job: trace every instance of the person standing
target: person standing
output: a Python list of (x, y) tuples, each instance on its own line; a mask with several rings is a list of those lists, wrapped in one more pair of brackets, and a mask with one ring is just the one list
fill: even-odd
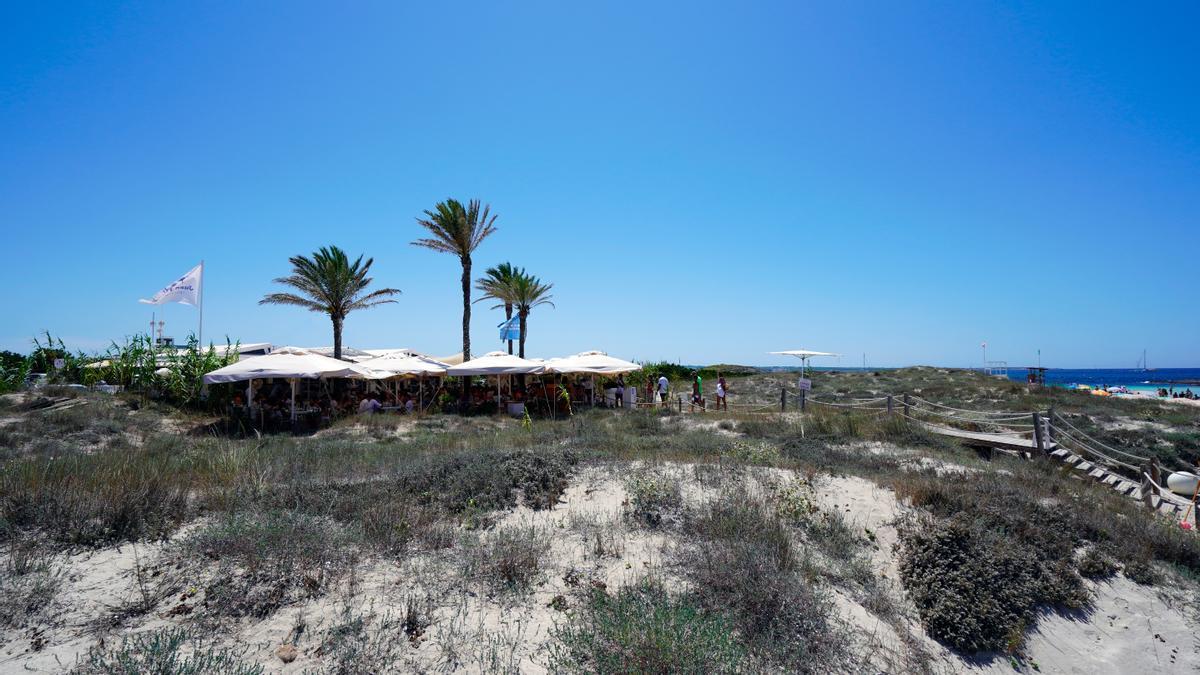
[(616, 381), (615, 392), (615, 402), (617, 408), (624, 408), (624, 396), (625, 384), (623, 374), (619, 374)]
[(658, 381), (658, 395), (661, 401), (662, 407), (667, 407), (668, 403), (669, 387), (669, 381), (665, 375), (666, 374), (660, 374)]
[(693, 381), (691, 407), (692, 411), (694, 411), (695, 406), (699, 405), (702, 410), (705, 408), (702, 391), (702, 379), (699, 373), (693, 370)]
[(725, 378), (718, 372), (717, 393), (717, 409), (728, 411), (726, 396), (727, 396), (727, 387)]

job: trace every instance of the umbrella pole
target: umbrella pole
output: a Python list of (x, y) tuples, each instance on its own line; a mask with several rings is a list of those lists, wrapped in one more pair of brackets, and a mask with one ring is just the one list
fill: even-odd
[(419, 407), (423, 413), (424, 406), (423, 401), (423, 392), (424, 388), (423, 383), (423, 374), (419, 376)]
[(296, 378), (290, 378), (291, 390), (291, 420), (294, 424), (297, 418), (296, 413)]
[(591, 377), (591, 392), (590, 396), (591, 400), (590, 402), (592, 407), (595, 408), (595, 378), (594, 373)]

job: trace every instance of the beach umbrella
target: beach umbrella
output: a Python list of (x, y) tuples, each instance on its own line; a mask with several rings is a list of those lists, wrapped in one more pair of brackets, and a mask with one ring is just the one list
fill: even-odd
[(424, 405), (424, 395), (423, 378), (428, 375), (439, 377), (445, 375), (450, 366), (436, 360), (405, 351), (397, 351), (357, 364), (376, 372), (388, 373), (392, 376), (415, 376), (422, 380), (419, 392), (419, 405), (423, 411)]
[(636, 363), (612, 357), (601, 351), (593, 350), (579, 353), (571, 356), (549, 360), (546, 365), (547, 372), (566, 374), (582, 373), (591, 375), (591, 404), (594, 405), (595, 397), (595, 375), (616, 375), (640, 370), (642, 366)]
[[(291, 416), (295, 420), (295, 379), (328, 379), (335, 378), (380, 379), (391, 375), (371, 370), (352, 363), (335, 359), (301, 348), (283, 347), (267, 355), (247, 358), (205, 374), (203, 380), (205, 384), (227, 383), (260, 379), (288, 379), (293, 389)], [(248, 403), (253, 404), (253, 388), (249, 387)]]
[(445, 374), (452, 376), (531, 374), (543, 373), (546, 368), (545, 364), (525, 359), (499, 351), (494, 351), (466, 362), (449, 367)]
[(545, 371), (545, 364), (525, 359), (499, 351), (492, 351), (481, 357), (450, 367), (445, 373), (450, 376), (467, 377), (481, 375), (497, 375), (497, 404), (499, 404), (500, 392), (499, 376), (503, 375), (524, 374), (539, 374)]
[(782, 355), (793, 356), (799, 358), (802, 365), (801, 374), (802, 378), (808, 365), (809, 358), (818, 357), (835, 357), (839, 354), (801, 349), (799, 350), (791, 350), (768, 352), (774, 355)]
[(640, 370), (642, 366), (636, 363), (612, 357), (601, 351), (585, 351), (572, 356), (547, 360), (546, 365), (547, 372), (560, 373), (581, 373), (605, 375), (616, 375)]

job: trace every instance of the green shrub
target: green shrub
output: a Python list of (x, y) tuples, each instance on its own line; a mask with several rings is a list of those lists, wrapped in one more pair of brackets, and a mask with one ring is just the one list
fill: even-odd
[(0, 628), (23, 626), (39, 615), (57, 594), (63, 579), (61, 570), (53, 566), (34, 548), (15, 542), (8, 551), (8, 558), (0, 576)]
[(645, 581), (610, 595), (602, 591), (594, 591), (586, 604), (572, 615), (572, 622), (553, 629), (550, 650), (550, 668), (551, 672), (614, 674), (632, 673), (689, 674), (742, 672), (746, 661), (746, 653), (733, 637), (733, 625), (720, 615), (705, 612), (686, 598), (673, 598), (657, 583)]
[(218, 562), (218, 571), (205, 586), (204, 605), (209, 613), (218, 616), (244, 616), (267, 617), (280, 607), (301, 599), (320, 596), (355, 564), (358, 540), (354, 532), (327, 520), (288, 511), (271, 510), (264, 513), (247, 514), (239, 513), (230, 514), (191, 535), (181, 543), (183, 554), (197, 560), (212, 560)]
[(484, 581), (495, 590), (518, 591), (526, 590), (543, 575), (541, 563), (551, 546), (548, 532), (534, 526), (510, 526), (491, 531), (467, 551), (465, 564), (468, 576)]
[[(0, 520), (17, 529), (36, 529), (44, 531), (53, 539), (62, 543), (95, 546), (112, 542), (165, 537), (193, 513), (187, 488), (173, 471), (174, 460), (155, 450), (128, 451), (119, 457), (116, 452), (9, 461), (0, 470)], [(8, 534), (8, 528), (0, 529), (0, 539)]]
[(1077, 565), (1079, 574), (1085, 578), (1096, 580), (1102, 580), (1113, 576), (1119, 570), (1119, 565), (1106, 553), (1096, 546), (1090, 546), (1079, 559)]
[(681, 552), (682, 566), (694, 590), (692, 595), (701, 608), (727, 617), (753, 655), (787, 672), (826, 672), (851, 669), (852, 655), (847, 651), (848, 637), (834, 618), (832, 602), (807, 579), (798, 559), (789, 528), (768, 505), (746, 498), (744, 491), (730, 492), (704, 510), (690, 516), (687, 525), (695, 541)]
[(630, 517), (647, 526), (654, 528), (661, 526), (665, 521), (672, 522), (677, 519), (682, 507), (682, 495), (679, 479), (660, 468), (643, 468), (631, 472), (624, 481), (624, 487), (628, 497), (628, 513)]
[(393, 620), (390, 616), (382, 616), (374, 627), (375, 617), (371, 614), (360, 614), (352, 612), (348, 605), (343, 611), (337, 623), (325, 633), (317, 650), (317, 654), (322, 660), (321, 667), (314, 671), (304, 671), (322, 675), (348, 675), (356, 673), (385, 673), (398, 671), (406, 648), (401, 622)]
[(924, 518), (909, 521), (901, 530), (900, 577), (920, 615), (925, 629), (931, 637), (955, 649), (968, 653), (1006, 649), (1011, 652), (1020, 647), (1024, 633), (1035, 623), (1037, 607), (1061, 605), (1077, 608), (1087, 603), (1087, 595), (1078, 577), (1070, 568), (1050, 569), (1027, 547), (1015, 545), (1011, 540), (981, 527), (967, 517), (959, 515), (939, 522)]
[(211, 647), (182, 628), (166, 628), (125, 637), (113, 649), (104, 649), (103, 644), (93, 647), (74, 667), (71, 675), (129, 675), (135, 673), (152, 673), (156, 675), (261, 675), (264, 671), (263, 666), (242, 662), (235, 651)]

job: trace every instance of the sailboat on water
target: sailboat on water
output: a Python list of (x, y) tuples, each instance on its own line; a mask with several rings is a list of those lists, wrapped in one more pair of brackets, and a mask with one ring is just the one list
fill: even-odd
[(1146, 355), (1146, 351), (1144, 348), (1141, 358), (1138, 363), (1136, 369), (1145, 372), (1151, 372), (1157, 370), (1156, 368), (1149, 368)]

